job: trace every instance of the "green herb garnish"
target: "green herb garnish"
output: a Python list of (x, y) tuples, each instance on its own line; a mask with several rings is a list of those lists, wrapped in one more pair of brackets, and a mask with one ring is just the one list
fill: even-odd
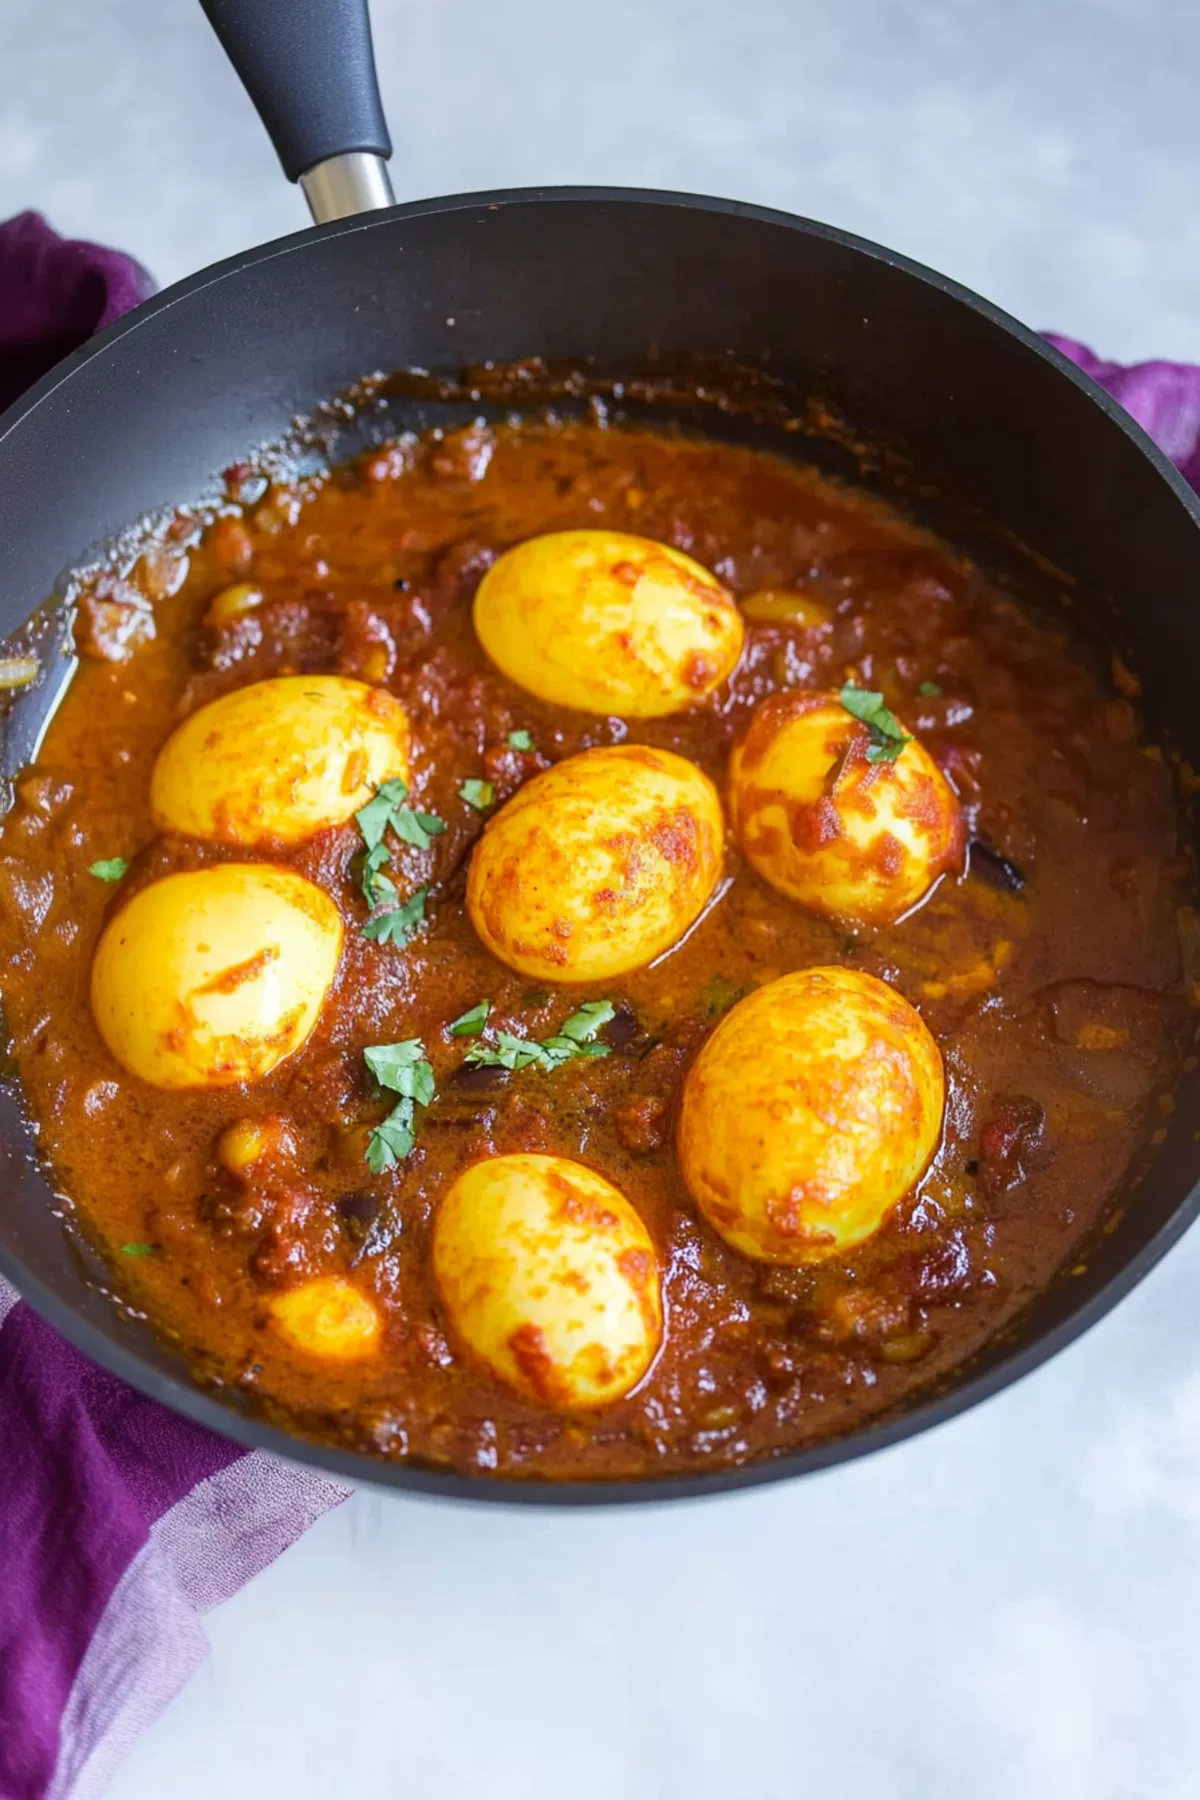
[(507, 739), (508, 747), (515, 750), (528, 752), (534, 749), (532, 736), (527, 729), (516, 729), (508, 732)]
[(101, 881), (108, 883), (115, 883), (120, 881), (126, 873), (129, 865), (125, 859), (117, 857), (95, 861), (89, 868), (89, 873)]
[(407, 805), (408, 789), (404, 781), (397, 777), (382, 783), (373, 797), (355, 816), (368, 850), (372, 850), (381, 843), (389, 826), (405, 841), (421, 849), (428, 848), (433, 838), (445, 830), (445, 823), (435, 815), (415, 812)]
[(403, 842), (423, 851), (429, 849), (434, 838), (445, 830), (445, 822), (435, 815), (416, 811), (407, 805), (408, 789), (404, 780), (395, 777), (381, 784), (372, 798), (355, 816), (366, 847), (360, 879), (362, 893), (372, 911), (386, 904), (389, 908), (364, 926), (364, 936), (377, 941), (405, 944), (423, 920), (426, 888), (422, 888), (402, 905), (395, 905), (398, 890), (394, 881), (384, 871), (391, 862), (391, 852), (383, 840), (389, 829)]
[(378, 913), (363, 926), (363, 936), (369, 940), (404, 947), (416, 933), (424, 922), (428, 886), (422, 886), (405, 902), (384, 912)]
[(493, 783), (474, 778), (468, 778), (463, 781), (458, 791), (458, 797), (475, 810), (482, 812), (488, 810), (493, 804), (495, 791)]
[(614, 1017), (615, 1008), (610, 1001), (594, 1001), (585, 1003), (565, 1020), (557, 1032), (543, 1040), (533, 1040), (502, 1030), (495, 1032), (495, 1042), (475, 1044), (467, 1053), (465, 1061), (474, 1065), (503, 1067), (514, 1072), (533, 1065), (548, 1073), (568, 1061), (580, 1058), (601, 1058), (612, 1053), (609, 1045), (594, 1041), (599, 1030)]
[(386, 844), (378, 843), (366, 853), (363, 864), (361, 883), (362, 893), (373, 910), (387, 900), (395, 899), (397, 894), (395, 883), (382, 870), (392, 860)]
[(141, 1257), (154, 1254), (155, 1246), (144, 1242), (131, 1242), (121, 1245), (121, 1254), (128, 1257)]
[(911, 739), (884, 703), (883, 693), (862, 689), (848, 682), (841, 690), (840, 699), (842, 706), (853, 716), (867, 726), (871, 739), (866, 753), (867, 761), (874, 764), (894, 762)]
[(490, 1000), (484, 999), (450, 1023), (444, 1028), (448, 1036), (456, 1037), (475, 1037), (483, 1033), (491, 1008)]
[(415, 1106), (428, 1107), (435, 1095), (434, 1075), (419, 1038), (393, 1044), (369, 1047), (363, 1053), (368, 1068), (382, 1088), (400, 1096), (391, 1113), (370, 1132), (366, 1156), (368, 1167), (373, 1174), (382, 1174), (408, 1156), (415, 1145)]
[(937, 698), (942, 696), (944, 690), (937, 682), (930, 680), (923, 680), (918, 687), (918, 693), (922, 696), (928, 698)]

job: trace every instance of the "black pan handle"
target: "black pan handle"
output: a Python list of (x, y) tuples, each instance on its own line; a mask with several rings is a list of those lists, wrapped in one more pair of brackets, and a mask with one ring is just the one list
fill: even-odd
[(392, 149), (380, 99), (372, 45), (368, 0), (200, 0), (204, 10), (265, 125), (288, 179), (301, 183), (317, 222), (393, 203), (386, 165)]

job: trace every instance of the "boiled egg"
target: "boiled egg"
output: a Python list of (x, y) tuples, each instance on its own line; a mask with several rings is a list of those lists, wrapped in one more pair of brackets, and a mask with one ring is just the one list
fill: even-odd
[(837, 694), (792, 691), (775, 695), (760, 705), (730, 762), (730, 810), (735, 833), (748, 860), (769, 884), (808, 910), (844, 922), (878, 926), (893, 922), (917, 904), (944, 872), (961, 865), (965, 839), (963, 819), (956, 796), (934, 761), (917, 741), (909, 736), (892, 760), (871, 760), (870, 751), (879, 749), (869, 727), (848, 711)]
[(790, 974), (755, 991), (727, 1014), (703, 1047), (686, 1080), (676, 1136), (683, 1181), (710, 1224), (736, 1250), (759, 1261), (796, 1265), (818, 1262), (863, 1243), (922, 1175), (938, 1143), (945, 1100), (944, 1066), (937, 1045), (915, 1009), (890, 986), (870, 975), (832, 966)]
[(352, 1284), (341, 1277), (327, 1276), (309, 1281), (274, 1298), (269, 1305), (273, 1321), (284, 1337), (296, 1348), (315, 1357), (343, 1361), (361, 1358), (374, 1352), (381, 1332), (381, 1319), (375, 1304)]
[(474, 603), (475, 630), (488, 656), (505, 675), (538, 698), (582, 711), (650, 718), (680, 712), (696, 704), (728, 677), (741, 655), (744, 631), (740, 614), (729, 594), (705, 568), (675, 548), (641, 537), (607, 530), (571, 530), (531, 538), (502, 555), (484, 576)]
[(331, 675), (276, 677), (237, 689), (200, 708), (177, 728), (161, 750), (152, 773), (150, 799), (154, 823), (161, 830), (247, 847), (298, 843), (351, 817), (386, 779), (409, 776), (410, 731), (405, 710), (390, 694), (361, 682)]
[(440, 1294), (453, 1328), (468, 1347), (506, 1383), (529, 1398), (561, 1410), (599, 1407), (624, 1395), (641, 1379), (657, 1352), (663, 1325), (658, 1267), (653, 1245), (640, 1217), (621, 1192), (597, 1173), (576, 1161), (548, 1155), (511, 1154), (476, 1162), (457, 1178), (442, 1199), (434, 1222), (433, 1267)]
[(161, 1089), (220, 1087), (259, 1080), (300, 1047), (310, 1035), (338, 966), (343, 934), (340, 916), (327, 894), (297, 874), (263, 865), (226, 864), (168, 876), (140, 890), (107, 924), (96, 948), (91, 977), (91, 1002), (96, 1024), (111, 1053), (129, 1071)]
[(712, 894), (722, 869), (723, 821), (717, 790), (694, 764), (675, 754), (639, 745), (592, 749), (561, 762), (528, 782), (488, 823), (472, 857), (467, 886), (467, 910), (483, 943), (503, 962), (525, 974), (553, 982), (597, 981), (640, 968), (673, 945), (697, 918)]

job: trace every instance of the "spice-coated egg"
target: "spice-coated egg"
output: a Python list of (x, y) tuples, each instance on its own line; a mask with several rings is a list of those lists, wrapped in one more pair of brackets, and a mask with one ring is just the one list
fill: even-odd
[(937, 1045), (915, 1009), (883, 981), (858, 972), (831, 966), (790, 974), (759, 989), (731, 1009), (708, 1039), (686, 1079), (677, 1133), (679, 1163), (686, 1186), (714, 1229), (743, 1255), (768, 1262), (796, 1265), (817, 1262), (859, 1244), (876, 1231), (890, 1208), (908, 1192), (926, 1169), (939, 1140), (945, 1095), (943, 1063)]
[(639, 745), (592, 749), (562, 762), (529, 781), (488, 823), (473, 855), (467, 885), (467, 906), (476, 931), (491, 952), (517, 971), (552, 982), (597, 982), (644, 966), (676, 942), (700, 914), (720, 878), (723, 853), (723, 818), (716, 789), (695, 765), (675, 754)]
[(410, 737), (405, 709), (388, 693), (358, 681), (329, 675), (276, 677), (236, 689), (196, 711), (177, 728), (162, 749), (153, 770), (150, 799), (155, 825), (162, 830), (243, 846), (296, 843), (349, 818), (386, 779), (408, 778)]
[(91, 977), (91, 1001), (97, 1027), (113, 1055), (128, 1071), (161, 1088), (221, 1087), (260, 1079), (301, 1046), (309, 1036), (338, 966), (343, 934), (340, 916), (327, 894), (297, 874), (264, 865), (226, 864), (168, 876), (139, 891), (107, 924), (96, 948)]
[(727, 592), (705, 568), (678, 550), (645, 538), (605, 530), (572, 530), (531, 538), (502, 555), (486, 574), (474, 600), (475, 631), (491, 660), (513, 681), (539, 698), (579, 710), (630, 717), (654, 717), (680, 712), (696, 704), (730, 675), (741, 653), (744, 631), (740, 613)]
[(331, 1276), (315, 1279), (275, 1297), (270, 1304), (271, 1317), (285, 1338), (297, 1349), (326, 1359), (351, 1360), (373, 1353), (381, 1332), (381, 1318), (373, 1302), (345, 1279)]
[(735, 833), (748, 860), (770, 885), (809, 910), (847, 923), (890, 924), (918, 903), (942, 873), (961, 865), (966, 834), (957, 798), (935, 762), (915, 739), (908, 739), (893, 760), (871, 761), (872, 731), (844, 707), (837, 694), (791, 691), (768, 698), (757, 710), (730, 763), (730, 811)]
[(639, 1216), (619, 1190), (592, 1170), (568, 1158), (516, 1153), (477, 1162), (458, 1177), (442, 1199), (434, 1221), (433, 1268), (445, 1309), (459, 1337), (504, 1381), (528, 1397), (562, 1410), (599, 1407), (622, 1396), (640, 1380), (657, 1352), (663, 1326), (659, 1276), (654, 1247)]

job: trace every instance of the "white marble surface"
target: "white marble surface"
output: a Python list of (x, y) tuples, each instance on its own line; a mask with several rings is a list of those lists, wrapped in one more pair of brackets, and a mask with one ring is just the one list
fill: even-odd
[[(724, 1502), (590, 1515), (472, 1511), (359, 1495), (211, 1620), (212, 1661), (142, 1743), (113, 1787), (114, 1800), (396, 1800), (743, 1800), (793, 1800), (810, 1791), (868, 1800), (1192, 1800), (1200, 1786), (1200, 1241), (1196, 1234), (1104, 1327), (1023, 1386), (942, 1431), (846, 1471)], [(543, 181), (616, 181), (725, 192), (837, 220), (950, 270), (1036, 324), (1073, 330), (1112, 355), (1200, 357), (1199, 10), (1184, 0), (610, 0), (600, 9), (551, 0), (377, 0), (377, 38), (402, 194)], [(303, 218), (192, 0), (0, 0), (0, 215), (34, 204), (63, 229), (128, 245), (166, 280)]]

